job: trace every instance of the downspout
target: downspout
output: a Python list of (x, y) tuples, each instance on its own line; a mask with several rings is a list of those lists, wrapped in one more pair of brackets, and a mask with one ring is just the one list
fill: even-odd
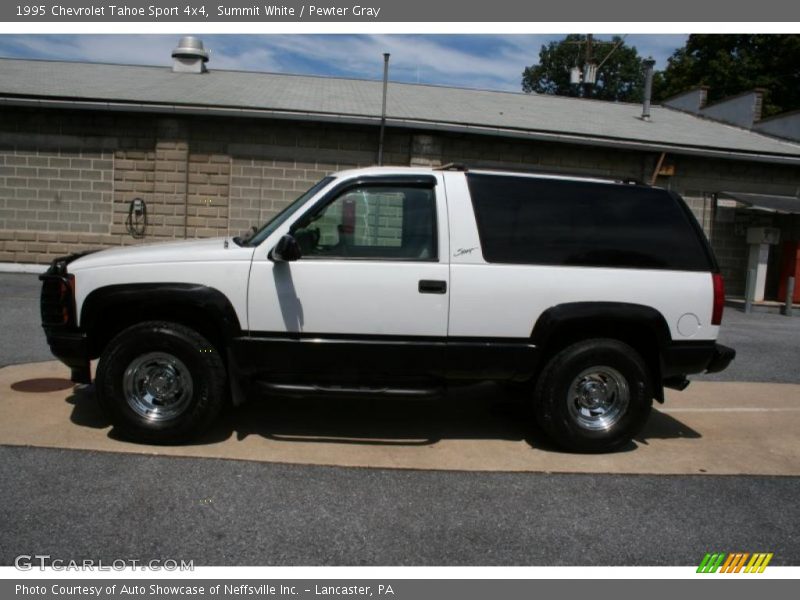
[(188, 126), (187, 127), (187, 137), (186, 144), (187, 142), (185, 169), (185, 177), (184, 181), (185, 185), (184, 194), (184, 239), (188, 239), (188, 216), (189, 194), (189, 177), (190, 155), (190, 150)]

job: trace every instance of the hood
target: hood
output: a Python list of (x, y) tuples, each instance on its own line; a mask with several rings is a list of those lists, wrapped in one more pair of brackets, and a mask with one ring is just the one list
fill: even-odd
[(146, 244), (101, 250), (81, 257), (69, 264), (69, 272), (76, 272), (81, 270), (102, 267), (143, 264), (194, 262), (207, 262), (231, 260), (250, 260), (254, 251), (254, 247), (240, 247), (227, 237), (205, 239), (174, 241)]

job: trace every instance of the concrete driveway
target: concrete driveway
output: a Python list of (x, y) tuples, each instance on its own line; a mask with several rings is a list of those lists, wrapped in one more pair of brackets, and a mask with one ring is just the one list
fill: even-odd
[(666, 474), (743, 474), (800, 475), (800, 384), (721, 382), (696, 382), (683, 392), (669, 392), (666, 404), (657, 406), (645, 430), (625, 450), (611, 454), (586, 456), (559, 452), (531, 427), (523, 404), (504, 398), (502, 390), (489, 384), (451, 391), (445, 400), (402, 402), (312, 399), (298, 400), (263, 399), (228, 411), (217, 427), (200, 442), (183, 446), (147, 446), (120, 441), (95, 403), (93, 386), (71, 386), (68, 370), (57, 362), (0, 368), (0, 444), (198, 457), (239, 459), (301, 464), (446, 470)]

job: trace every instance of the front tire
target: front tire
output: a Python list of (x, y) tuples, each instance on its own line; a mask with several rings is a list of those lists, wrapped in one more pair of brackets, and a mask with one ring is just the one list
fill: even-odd
[(573, 344), (556, 354), (545, 366), (536, 385), (534, 410), (538, 424), (558, 446), (573, 452), (608, 452), (627, 444), (644, 426), (649, 416), (652, 404), (652, 381), (646, 364), (635, 350), (621, 341), (610, 339), (590, 339)]
[(219, 413), (224, 403), (226, 375), (223, 362), (216, 350), (204, 337), (192, 329), (176, 323), (151, 321), (140, 323), (124, 330), (110, 341), (101, 355), (97, 370), (96, 385), (98, 400), (116, 428), (129, 440), (153, 443), (175, 443), (192, 439), (207, 429)]

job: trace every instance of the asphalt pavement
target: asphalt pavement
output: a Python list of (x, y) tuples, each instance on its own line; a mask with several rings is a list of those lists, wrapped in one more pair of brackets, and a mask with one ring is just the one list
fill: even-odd
[(789, 317), (778, 314), (755, 312), (746, 315), (742, 310), (730, 307), (725, 308), (718, 341), (737, 350), (737, 355), (733, 363), (724, 371), (712, 374), (689, 376), (693, 380), (722, 381), (741, 381), (787, 383), (800, 383), (800, 311), (795, 311), (795, 316)]
[(41, 284), (37, 275), (0, 273), (0, 330), (2, 337), (0, 344), (0, 366), (48, 360), (53, 359), (40, 324), (39, 299)]
[(708, 551), (774, 551), (773, 565), (800, 564), (800, 479), (787, 477), (675, 476), (481, 473), (324, 467), (25, 448), (0, 447), (0, 563), (9, 565), (18, 554), (47, 554), (59, 559), (185, 559), (200, 565), (696, 565)]

